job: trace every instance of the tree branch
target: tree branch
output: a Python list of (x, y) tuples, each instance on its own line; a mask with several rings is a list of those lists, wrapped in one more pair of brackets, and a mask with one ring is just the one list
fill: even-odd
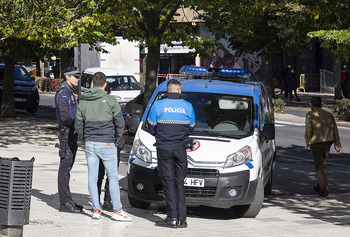
[(163, 23), (162, 27), (160, 28), (159, 33), (162, 34), (168, 26), (171, 20), (175, 14), (182, 2), (182, 0), (179, 0), (177, 4), (176, 4), (168, 15), (166, 19)]

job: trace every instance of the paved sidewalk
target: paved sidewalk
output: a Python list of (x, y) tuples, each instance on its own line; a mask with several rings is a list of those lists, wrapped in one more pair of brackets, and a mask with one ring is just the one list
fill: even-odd
[[(332, 94), (328, 94), (313, 92), (307, 92), (303, 93), (298, 93), (298, 95), (301, 100), (302, 101), (296, 101), (294, 98), (291, 102), (289, 98), (285, 98), (284, 95), (276, 95), (276, 99), (280, 98), (285, 101), (286, 105), (286, 112), (283, 114), (275, 114), (275, 119), (278, 120), (290, 121), (302, 123), (305, 123), (305, 117), (306, 113), (310, 111), (310, 105), (311, 97), (314, 96), (320, 96), (322, 99), (322, 106), (327, 110), (331, 112), (331, 111), (330, 107), (335, 105), (334, 100), (334, 95)], [(343, 127), (349, 127), (350, 129), (350, 122), (338, 121), (337, 120), (337, 125)], [(295, 115), (293, 111), (298, 111), (300, 115)]]
[[(111, 236), (189, 236), (282, 236), (349, 236), (350, 230), (350, 217), (349, 208), (350, 192), (339, 193), (328, 199), (320, 199), (317, 195), (307, 192), (302, 194), (285, 192), (279, 186), (272, 196), (265, 199), (263, 208), (258, 216), (253, 219), (237, 219), (232, 211), (212, 208), (189, 208), (188, 213), (189, 228), (173, 230), (154, 226), (154, 221), (166, 216), (164, 207), (154, 204), (147, 210), (132, 208), (127, 201), (126, 183), (127, 151), (130, 150), (131, 140), (127, 144), (126, 149), (122, 153), (122, 160), (120, 169), (121, 197), (124, 209), (134, 220), (130, 223), (123, 223), (110, 220), (112, 213), (103, 212), (101, 221), (92, 220), (87, 181), (87, 165), (81, 143), (78, 151), (75, 164), (71, 173), (71, 189), (74, 201), (84, 206), (84, 214), (58, 213), (57, 172), (59, 163), (58, 150), (54, 146), (57, 141), (57, 126), (54, 119), (40, 118), (23, 114), (14, 119), (0, 119), (0, 156), (9, 158), (18, 157), (23, 160), (28, 160), (35, 156), (30, 216), (30, 224), (24, 226), (24, 236)], [(274, 176), (278, 178), (293, 177), (299, 176), (301, 181), (313, 172), (313, 165), (305, 166), (305, 170), (302, 174), (296, 173), (290, 167), (286, 168), (284, 164), (280, 164), (279, 170)], [(349, 169), (345, 166), (337, 172), (347, 174)]]

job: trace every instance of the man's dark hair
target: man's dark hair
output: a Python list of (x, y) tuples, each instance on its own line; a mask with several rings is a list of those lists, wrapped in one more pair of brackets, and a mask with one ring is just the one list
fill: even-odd
[(107, 84), (105, 88), (105, 90), (107, 93), (108, 94), (112, 93), (111, 92), (111, 89), (109, 85)]
[(168, 81), (167, 84), (168, 85), (173, 84), (182, 86), (181, 85), (181, 84), (178, 80), (174, 79), (172, 79)]
[(311, 105), (315, 107), (321, 107), (322, 101), (321, 97), (312, 97), (311, 100)]
[(93, 77), (93, 83), (94, 87), (103, 87), (106, 82), (106, 77), (104, 73), (100, 72), (96, 72)]

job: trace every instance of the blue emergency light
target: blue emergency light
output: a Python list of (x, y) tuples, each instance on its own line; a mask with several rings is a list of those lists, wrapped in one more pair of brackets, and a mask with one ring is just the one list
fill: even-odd
[(196, 77), (200, 77), (204, 76), (209, 77), (219, 77), (228, 78), (232, 77), (235, 78), (239, 77), (242, 79), (246, 79), (250, 77), (250, 74), (248, 70), (244, 69), (240, 69), (222, 68), (209, 68), (205, 67), (189, 66), (184, 66), (178, 71), (182, 74)]
[(179, 70), (180, 74), (188, 75), (199, 76), (206, 76), (207, 74), (207, 68), (205, 67), (188, 66), (187, 66), (184, 66)]
[(220, 76), (223, 77), (227, 77), (241, 75), (244, 79), (245, 77), (245, 79), (250, 77), (250, 74), (248, 70), (244, 69), (233, 69), (224, 68), (220, 69)]

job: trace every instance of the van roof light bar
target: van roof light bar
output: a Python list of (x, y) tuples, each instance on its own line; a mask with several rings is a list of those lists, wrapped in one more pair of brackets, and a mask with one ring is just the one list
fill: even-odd
[(208, 76), (207, 68), (205, 67), (189, 66), (184, 66), (179, 70), (180, 74), (195, 76)]
[(196, 77), (209, 77), (214, 78), (212, 77), (227, 78), (237, 78), (245, 80), (246, 79), (250, 78), (250, 74), (248, 70), (244, 69), (221, 68), (213, 68), (209, 67), (209, 68), (205, 67), (191, 66), (184, 66), (178, 71), (182, 74), (189, 76)]

